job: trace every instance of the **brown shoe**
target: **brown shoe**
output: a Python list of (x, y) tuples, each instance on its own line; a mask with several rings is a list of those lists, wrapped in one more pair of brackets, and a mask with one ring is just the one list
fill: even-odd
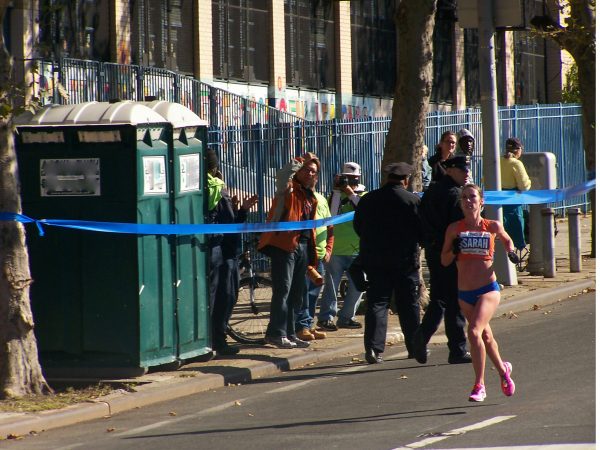
[(315, 339), (315, 338), (308, 328), (302, 328), (300, 331), (296, 332), (296, 336), (300, 339), (304, 341), (311, 341)]
[(326, 332), (318, 331), (315, 329), (311, 329), (310, 331), (314, 338), (318, 340), (325, 339), (327, 336)]

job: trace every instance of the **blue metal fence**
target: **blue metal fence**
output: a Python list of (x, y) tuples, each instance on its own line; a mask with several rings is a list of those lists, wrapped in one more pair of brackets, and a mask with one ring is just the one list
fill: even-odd
[[(345, 161), (354, 161), (360, 164), (363, 171), (362, 181), (370, 191), (379, 185), (381, 160), (390, 119), (383, 118), (361, 121), (348, 121), (336, 120), (320, 122), (297, 122), (293, 124), (257, 124), (252, 127), (242, 127), (228, 132), (226, 138), (222, 130), (212, 127), (209, 133), (209, 143), (219, 154), (223, 165), (225, 178), (234, 191), (240, 195), (255, 191), (265, 200), (264, 209), (274, 194), (275, 172), (293, 157), (307, 151), (315, 152), (321, 159), (322, 167), (318, 188), (322, 192), (331, 192), (334, 177)], [(527, 152), (552, 152), (556, 157), (558, 168), (558, 188), (566, 187), (587, 181), (581, 133), (581, 109), (579, 105), (558, 105), (517, 106), (501, 108), (499, 112), (501, 144), (507, 137), (516, 136), (521, 139)], [(466, 127), (474, 134), (477, 144), (482, 142), (480, 110), (432, 113), (428, 115), (425, 141), (432, 154), (442, 132), (449, 129), (456, 131)], [(586, 196), (581, 196), (552, 205), (561, 215), (567, 207), (579, 206), (587, 211)], [(476, 145), (473, 161), (473, 178), (476, 183), (480, 183), (482, 174), (482, 148)], [(264, 220), (264, 211), (258, 215), (259, 220)]]
[[(181, 103), (209, 122), (209, 145), (220, 154), (226, 181), (237, 195), (257, 193), (264, 202), (251, 220), (263, 221), (274, 191), (275, 172), (294, 156), (309, 151), (316, 153), (322, 160), (319, 188), (321, 192), (331, 192), (333, 178), (345, 161), (357, 161), (363, 169), (362, 181), (370, 191), (378, 186), (380, 178), (379, 170), (390, 118), (310, 122), (212, 86), (189, 77), (164, 69), (69, 59), (57, 61), (39, 61), (38, 73), (33, 81), (43, 103), (69, 104), (90, 101), (106, 101), (117, 98), (125, 100), (143, 100), (150, 96), (157, 99)], [(514, 135), (521, 139), (527, 152), (549, 151), (555, 154), (558, 165), (558, 187), (565, 187), (584, 182), (586, 177), (581, 130), (581, 109), (579, 105), (556, 104), (552, 105), (521, 105), (499, 108), (500, 141)], [(469, 110), (428, 113), (425, 140), (432, 154), (442, 133), (448, 129), (456, 131), (466, 127), (472, 132), (478, 144), (482, 142), (480, 109)], [(472, 177), (479, 183), (481, 179), (482, 163), (481, 146), (476, 144)], [(587, 209), (585, 195), (552, 206), (562, 213), (566, 207), (579, 206)]]

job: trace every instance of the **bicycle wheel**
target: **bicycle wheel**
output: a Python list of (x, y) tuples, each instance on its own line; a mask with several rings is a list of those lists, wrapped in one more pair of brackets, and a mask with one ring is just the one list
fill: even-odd
[(266, 330), (269, 320), (270, 303), (272, 294), (272, 285), (271, 280), (260, 276), (242, 278), (240, 282), (240, 288), (238, 292), (238, 298), (229, 322), (228, 333), (236, 342), (251, 344), (263, 344)]

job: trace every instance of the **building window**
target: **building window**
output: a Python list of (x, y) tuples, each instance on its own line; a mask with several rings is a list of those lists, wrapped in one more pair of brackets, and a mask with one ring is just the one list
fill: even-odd
[(456, 11), (454, 2), (448, 1), (441, 1), (438, 6), (436, 13), (435, 24), (433, 36), (433, 83), (431, 97), (430, 101), (434, 103), (452, 103), (453, 95), (453, 82), (452, 78), (453, 70), (453, 45), (454, 27)]
[(269, 77), (269, 8), (267, 0), (213, 0), (212, 5), (213, 19), (213, 57), (214, 77), (220, 79), (228, 79), (249, 82), (258, 82), (269, 83)]
[(545, 60), (545, 43), (542, 38), (532, 36), (526, 31), (515, 31), (514, 35), (515, 41), (515, 101), (519, 104), (524, 104), (545, 103), (547, 97), (546, 93)]
[(478, 49), (479, 41), (477, 29), (464, 29), (464, 61), (465, 79), (466, 101), (467, 106), (477, 106), (480, 102), (479, 77), (479, 68)]
[(316, 89), (322, 89), (335, 90), (336, 61), (335, 54), (335, 29), (332, 0), (285, 0), (286, 66), (286, 76), (288, 85)]
[[(547, 99), (546, 84), (546, 73), (545, 60), (546, 48), (544, 39), (533, 35), (526, 31), (514, 31), (515, 73), (515, 103), (522, 104), (546, 103)], [(545, 14), (545, 9), (543, 0), (530, 0), (525, 3), (525, 17), (531, 17)]]
[(109, 60), (109, 49), (107, 36), (108, 16), (108, 0), (41, 0), (39, 10), (40, 37), (37, 52), (41, 57), (55, 58), (66, 57), (84, 59)]
[(191, 2), (185, 2), (181, 0), (138, 0), (132, 4), (132, 58), (135, 63), (147, 66), (163, 68), (190, 73), (193, 72), (193, 18)]
[(351, 2), (352, 50), (352, 72), (353, 90), (354, 94), (393, 97), (394, 95), (396, 80), (396, 32), (394, 19), (395, 15), (396, 4), (395, 0), (360, 0)]

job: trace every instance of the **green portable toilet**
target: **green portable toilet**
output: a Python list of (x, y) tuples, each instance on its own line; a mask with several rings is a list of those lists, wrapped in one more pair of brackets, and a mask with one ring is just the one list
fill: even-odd
[[(173, 184), (174, 224), (204, 224), (205, 206), (204, 192), (205, 188), (204, 154), (207, 140), (207, 123), (189, 109), (180, 104), (159, 100), (142, 103), (162, 116), (172, 126), (173, 168)], [(178, 333), (178, 358), (183, 360), (209, 353), (211, 342), (210, 314), (208, 306), (207, 263), (204, 235), (183, 235), (174, 237), (174, 275), (176, 290)]]
[[(176, 282), (173, 276), (171, 242), (169, 236), (125, 234), (83, 231), (57, 227), (45, 227), (46, 236), (40, 237), (33, 227), (29, 229), (27, 237), (32, 275), (31, 299), (42, 366), (48, 376), (133, 376), (142, 374), (150, 367), (177, 361)], [(170, 147), (172, 127), (163, 117), (146, 106), (134, 102), (90, 103), (47, 107), (17, 126), (16, 143), (24, 214), (33, 218), (64, 219), (141, 224), (168, 224), (173, 222), (174, 214), (172, 197), (173, 183)]]

